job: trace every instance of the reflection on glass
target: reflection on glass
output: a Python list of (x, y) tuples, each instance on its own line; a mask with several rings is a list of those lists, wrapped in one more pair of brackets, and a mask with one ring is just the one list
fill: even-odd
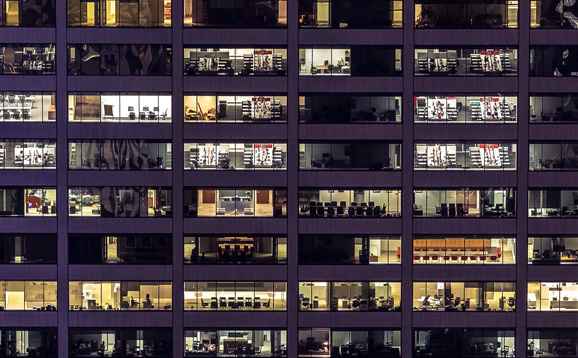
[(136, 0), (132, 1), (114, 0), (67, 0), (67, 26), (73, 27), (171, 27), (171, 0)]
[(550, 93), (548, 94), (532, 94), (530, 97), (530, 123), (574, 123), (578, 121), (578, 96), (573, 93)]
[(484, 29), (489, 28), (495, 29), (506, 28), (518, 28), (518, 0), (512, 0), (445, 0), (441, 1), (429, 0), (418, 0), (415, 4), (415, 28), (430, 28), (480, 28)]
[(222, 1), (184, 0), (184, 26), (189, 27), (215, 27), (238, 28), (281, 28), (287, 26), (287, 12), (288, 0), (273, 0), (264, 2), (259, 0), (231, 0), (224, 2)]
[(578, 76), (578, 45), (541, 45), (539, 46), (530, 46), (530, 77), (573, 77)]
[(538, 0), (529, 2), (531, 11), (530, 16), (530, 24), (531, 28), (553, 28), (578, 29), (578, 5), (575, 1), (555, 0)]
[(141, 140), (120, 140), (83, 140), (69, 141), (68, 145), (69, 153), (69, 169), (94, 170), (172, 170), (172, 143), (168, 142), (149, 141)]
[(299, 26), (302, 28), (402, 28), (402, 14), (403, 2), (394, 0), (367, 0), (362, 2), (354, 0), (299, 0)]

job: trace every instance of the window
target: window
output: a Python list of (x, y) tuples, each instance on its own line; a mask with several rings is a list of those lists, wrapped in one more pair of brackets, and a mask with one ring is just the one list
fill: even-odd
[(578, 142), (570, 142), (564, 141), (562, 142), (537, 142), (529, 144), (529, 171), (555, 170), (578, 170)]
[(299, 123), (315, 124), (373, 123), (371, 124), (386, 123), (400, 123), (402, 118), (401, 113), (401, 96), (388, 96), (336, 94), (305, 94), (301, 93), (299, 99)]
[(576, 123), (578, 120), (578, 96), (574, 93), (569, 93), (565, 94), (561, 93), (551, 93), (547, 94), (532, 94), (530, 97), (530, 123), (546, 123), (550, 124), (563, 123)]
[(578, 22), (574, 14), (577, 9), (577, 4), (574, 2), (559, 0), (539, 0), (530, 2), (530, 24), (531, 28), (539, 28), (578, 29)]
[[(172, 331), (171, 327), (153, 328), (116, 328), (69, 328), (69, 357), (84, 357), (88, 352), (95, 353), (100, 353), (105, 356), (112, 356), (113, 352), (122, 356), (129, 356), (137, 354), (148, 355), (153, 353), (155, 357), (164, 358), (171, 358), (173, 353), (172, 340)], [(116, 344), (119, 342), (124, 342), (121, 344)]]
[(358, 46), (357, 45), (344, 47), (325, 47), (321, 46), (307, 47), (300, 47), (299, 52), (300, 76), (365, 76), (369, 77), (390, 76), (401, 76), (402, 72), (401, 49), (387, 46)]
[(172, 216), (172, 192), (171, 188), (155, 187), (71, 187), (69, 190), (69, 208), (68, 212), (70, 217), (115, 217), (119, 218), (170, 217)]
[(414, 237), (413, 244), (413, 264), (460, 264), (464, 265), (497, 264), (516, 264), (516, 237), (510, 237), (489, 236), (475, 235), (451, 236), (439, 235), (422, 235)]
[[(171, 62), (172, 50), (170, 45), (146, 44), (116, 45), (118, 44), (68, 44), (68, 75), (113, 76), (170, 76), (172, 72), (172, 66)], [(123, 4), (131, 4), (132, 2), (123, 2)]]
[(287, 14), (288, 0), (274, 0), (266, 2), (255, 0), (230, 0), (225, 2), (217, 0), (204, 1), (202, 0), (184, 0), (184, 27), (200, 27), (204, 28), (209, 27), (248, 28), (281, 28), (287, 26)]
[(561, 237), (554, 236), (550, 237), (528, 237), (528, 264), (537, 265), (549, 265), (572, 264), (578, 263), (578, 238), (576, 237), (561, 236)]
[(8, 139), (0, 141), (0, 169), (56, 169), (56, 162), (55, 158), (56, 150), (56, 144), (55, 140), (30, 140)]
[(355, 0), (299, 0), (299, 24), (301, 28), (402, 28), (402, 16), (403, 1), (389, 0), (372, 0), (360, 2)]
[(87, 310), (91, 311), (102, 310), (129, 310), (133, 311), (154, 310), (172, 310), (172, 282), (124, 281), (114, 281), (110, 282), (94, 281), (69, 281), (69, 310)]
[(518, 0), (484, 0), (480, 1), (446, 0), (442, 1), (428, 0), (418, 0), (415, 5), (415, 27), (424, 29), (433, 28), (439, 29), (452, 28), (469, 28), (484, 29), (488, 28), (497, 29), (518, 28)]
[(438, 95), (424, 95), (414, 97), (414, 123), (515, 123), (517, 120), (517, 97), (515, 96), (496, 94), (481, 94), (479, 95), (456, 95), (452, 96)]
[(574, 282), (528, 282), (528, 301), (527, 303), (528, 311), (578, 311), (578, 283)]
[(50, 92), (0, 92), (0, 122), (54, 122), (56, 119), (56, 111), (55, 107), (56, 101), (55, 94)]
[(299, 170), (370, 170), (374, 171), (387, 170), (401, 170), (401, 154), (402, 146), (400, 142), (348, 141), (350, 142), (314, 143), (299, 143)]
[(530, 77), (567, 77), (578, 76), (578, 46), (574, 45), (545, 45), (541, 46), (530, 46)]
[(0, 217), (3, 216), (56, 216), (56, 189), (39, 188), (6, 187), (0, 187)]
[(193, 142), (184, 144), (185, 151), (184, 158), (185, 162), (184, 165), (185, 169), (228, 170), (287, 170), (287, 143), (254, 142), (234, 143), (210, 142)]
[(128, 1), (118, 0), (67, 0), (67, 26), (72, 27), (171, 27), (171, 0), (132, 0)]
[(271, 329), (234, 329), (228, 328), (227, 330), (205, 329), (190, 329), (186, 328), (184, 334), (184, 357), (229, 356), (258, 357), (287, 357), (287, 330)]
[(184, 51), (184, 76), (209, 75), (226, 75), (231, 76), (236, 75), (247, 76), (251, 75), (258, 76), (285, 76), (287, 72), (287, 49), (279, 48), (198, 48), (185, 46)]
[(57, 264), (57, 238), (56, 234), (27, 234), (23, 235), (17, 234), (2, 234), (0, 237), (0, 264)]
[(79, 140), (69, 141), (69, 169), (92, 170), (172, 170), (172, 144), (169, 142), (163, 142), (143, 140), (132, 140), (121, 139), (117, 140)]
[(194, 282), (185, 282), (184, 291), (184, 311), (215, 310), (228, 312), (235, 311), (287, 311), (287, 282), (258, 282), (248, 281), (226, 282)]
[(58, 353), (57, 332), (57, 328), (50, 328), (48, 327), (27, 329), (20, 327), (18, 328), (4, 328), (0, 329), (0, 355), (5, 356), (16, 356), (21, 353), (28, 354), (25, 356), (34, 356), (44, 358), (55, 358), (59, 357)]
[(287, 238), (278, 236), (264, 236), (258, 235), (236, 236), (184, 236), (184, 260), (185, 264), (287, 264)]
[(299, 298), (301, 311), (401, 311), (401, 282), (299, 282)]
[(33, 27), (55, 27), (56, 19), (56, 0), (51, 0), (40, 2), (36, 1), (16, 0), (0, 0), (0, 26)]
[(242, 96), (224, 95), (184, 95), (184, 122), (189, 123), (199, 122), (206, 123), (286, 123), (288, 116), (287, 97), (274, 95), (246, 95)]
[(57, 303), (57, 281), (0, 281), (0, 311), (5, 310), (21, 310), (56, 311)]
[[(0, 44), (0, 57), (4, 65), (0, 69), (0, 74), (9, 75), (55, 75), (55, 44)], [(7, 1), (7, 3), (13, 3), (17, 1)]]
[(171, 94), (153, 93), (130, 93), (106, 92), (102, 93), (74, 92), (70, 92), (68, 98), (69, 107), (68, 116), (68, 122), (74, 122), (133, 123), (170, 123), (172, 120), (172, 98)]
[(498, 47), (495, 46), (486, 48), (459, 48), (455, 47), (437, 48), (415, 48), (415, 76), (444, 76), (448, 75), (461, 76), (491, 76), (502, 75), (506, 76), (517, 75), (518, 59), (518, 49), (513, 47)]
[(385, 189), (371, 189), (367, 190), (361, 189), (348, 190), (328, 189), (309, 189), (301, 188), (299, 191), (299, 217), (320, 218), (397, 218), (401, 217), (401, 190)]
[(396, 358), (401, 358), (401, 330), (351, 330), (335, 328), (334, 329), (324, 328), (299, 328), (299, 334), (298, 357), (329, 357), (331, 352), (332, 357), (340, 357), (344, 354), (352, 354), (352, 356), (362, 356), (368, 354), (372, 357), (377, 356)]
[(467, 189), (439, 190), (428, 189), (428, 190), (418, 189), (414, 190), (413, 211), (414, 217), (450, 217), (454, 218), (475, 217), (497, 218), (516, 217), (516, 188), (501, 188), (477, 190), (465, 188)]
[(536, 356), (540, 355), (545, 356), (549, 355), (555, 357), (576, 355), (576, 346), (578, 338), (576, 329), (569, 328), (571, 329), (541, 329), (529, 330), (527, 331), (528, 343), (528, 355), (532, 354)]
[(433, 358), (458, 358), (466, 355), (470, 357), (503, 356), (511, 356), (514, 354), (515, 340), (515, 331), (493, 328), (477, 328), (470, 327), (466, 328), (438, 328), (414, 330), (413, 335), (413, 347), (416, 347), (413, 353), (414, 358), (425, 356)]
[(515, 170), (517, 158), (517, 146), (516, 142), (503, 142), (499, 141), (481, 142), (475, 142), (442, 142), (422, 143), (418, 142), (414, 144), (414, 169), (419, 170), (474, 170), (478, 171), (485, 170)]
[(93, 265), (98, 264), (171, 264), (172, 262), (172, 235), (103, 235), (81, 234), (83, 235), (70, 235), (68, 242), (68, 256), (69, 264)]
[(352, 265), (359, 264), (363, 265), (396, 264), (401, 264), (401, 236), (348, 235), (340, 234), (328, 235), (319, 234), (315, 235), (311, 234), (309, 235), (299, 235), (298, 242), (298, 259), (300, 265)]
[(528, 216), (532, 218), (545, 217), (549, 218), (558, 217), (570, 217), (578, 215), (578, 190), (566, 189), (568, 190), (556, 189), (530, 189), (528, 193)]
[(516, 286), (516, 282), (413, 282), (413, 311), (442, 312), (458, 312), (475, 311), (492, 312), (497, 311), (506, 312), (515, 312), (515, 308), (516, 302), (515, 298)]
[(282, 189), (190, 189), (185, 188), (184, 193), (185, 217), (286, 217), (287, 191)]

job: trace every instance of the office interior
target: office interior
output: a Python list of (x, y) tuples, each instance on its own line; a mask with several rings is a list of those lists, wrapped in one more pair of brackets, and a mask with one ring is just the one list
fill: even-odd
[(242, 236), (190, 236), (186, 235), (184, 238), (184, 264), (287, 264), (287, 236), (281, 236), (252, 235)]
[(67, 0), (67, 25), (70, 27), (171, 27), (171, 0), (141, 0), (128, 2), (120, 0)]
[(513, 123), (517, 122), (517, 96), (513, 95), (503, 94), (495, 93), (497, 94), (461, 95), (422, 95), (414, 97), (414, 122), (417, 123), (478, 123), (482, 124), (489, 123)]
[(299, 309), (302, 311), (381, 311), (385, 312), (392, 311), (401, 311), (401, 282), (299, 282)]
[(171, 45), (161, 44), (67, 44), (67, 71), (68, 75), (77, 76), (100, 76), (170, 76), (172, 73), (172, 50)]
[(97, 93), (83, 92), (69, 92), (68, 97), (68, 121), (72, 123), (79, 122), (126, 123), (170, 123), (172, 120), (172, 95), (161, 93), (130, 93), (108, 92)]
[(528, 311), (578, 311), (578, 283), (574, 282), (528, 282), (528, 288), (527, 303)]
[(300, 76), (366, 76), (370, 77), (385, 76), (400, 76), (402, 73), (401, 48), (389, 46), (375, 46), (354, 45), (345, 47), (330, 47), (326, 46), (300, 47), (299, 52)]
[(456, 47), (449, 46), (442, 48), (437, 48), (431, 47), (415, 49), (414, 75), (419, 76), (444, 76), (448, 75), (463, 76), (513, 76), (517, 75), (518, 65), (518, 49), (515, 47), (499, 47), (493, 46), (490, 48), (468, 47)]
[(56, 120), (55, 97), (55, 93), (47, 92), (11, 92), (0, 92), (0, 122), (53, 122)]
[(301, 188), (299, 191), (299, 217), (322, 218), (351, 218), (356, 217), (360, 218), (364, 217), (373, 218), (385, 218), (401, 217), (401, 190), (391, 189), (372, 189), (368, 190), (358, 189), (311, 189)]
[(564, 141), (562, 142), (533, 142), (529, 143), (529, 170), (531, 171), (540, 170), (578, 170), (578, 142), (568, 141)]
[(578, 349), (578, 339), (576, 329), (563, 329), (541, 328), (539, 329), (532, 329), (527, 331), (528, 357), (576, 357)]
[(238, 0), (216, 1), (190, 0), (184, 0), (184, 27), (201, 27), (248, 28), (282, 28), (287, 26), (287, 0), (273, 0), (265, 2), (260, 0)]
[(506, 141), (490, 141), (486, 142), (474, 141), (461, 142), (432, 142), (428, 143), (418, 142), (414, 143), (414, 170), (516, 170), (517, 166), (517, 143)]
[(47, 327), (25, 329), (27, 328), (17, 328), (3, 327), (0, 331), (0, 355), (7, 357), (14, 357), (23, 354), (27, 356), (36, 356), (50, 358), (58, 358), (57, 350), (58, 346), (57, 337), (57, 328)]
[(55, 75), (55, 44), (0, 44), (0, 74), (9, 75), (21, 74), (28, 75)]
[(530, 189), (528, 192), (528, 216), (532, 218), (549, 217), (565, 217), (578, 215), (578, 190), (571, 189), (567, 190), (559, 189)]
[(331, 235), (315, 234), (301, 234), (298, 238), (298, 257), (299, 265), (360, 265), (401, 264), (401, 237), (396, 235), (388, 236), (366, 235), (355, 235), (335, 234)]
[(184, 194), (185, 217), (286, 217), (287, 201), (287, 191), (283, 189), (185, 189)]
[(351, 330), (335, 328), (300, 328), (298, 337), (299, 341), (298, 350), (298, 357), (329, 357), (344, 358), (357, 356), (375, 358), (380, 357), (397, 358), (401, 357), (401, 331), (397, 330)]
[(456, 0), (446, 0), (442, 1), (430, 0), (418, 0), (415, 4), (415, 27), (419, 29), (438, 29), (461, 28), (488, 29), (507, 29), (518, 28), (518, 0), (502, 0), (487, 2), (475, 0), (460, 1)]
[(563, 94), (565, 93), (551, 94), (530, 94), (530, 123), (548, 123), (552, 122), (565, 123), (570, 123), (578, 121), (578, 96), (571, 93)]
[(185, 329), (184, 336), (184, 357), (252, 357), (256, 356), (261, 357), (287, 357), (287, 331), (278, 329), (229, 329), (225, 330), (207, 329)]
[(486, 312), (515, 312), (516, 308), (516, 282), (413, 282), (413, 311), (436, 312), (465, 312), (469, 311)]
[(195, 95), (192, 94), (184, 96), (184, 122), (225, 123), (286, 123), (288, 114), (287, 103), (287, 96), (269, 95), (265, 94), (253, 95)]
[(299, 142), (299, 170), (305, 170), (401, 170), (401, 153), (402, 147), (401, 142), (350, 141), (347, 142), (305, 143)]
[(515, 331), (502, 328), (471, 328), (447, 328), (415, 329), (413, 333), (413, 344), (414, 348), (412, 357), (417, 358), (421, 357), (444, 358), (475, 357), (516, 357), (515, 346)]
[(205, 310), (220, 311), (287, 311), (287, 282), (256, 282), (250, 281), (220, 282), (188, 281), (184, 283), (184, 307), (185, 311), (201, 311)]
[(57, 264), (57, 239), (56, 234), (2, 234), (0, 237), (0, 264)]
[(24, 310), (47, 311), (56, 311), (57, 303), (57, 281), (0, 281), (0, 311), (9, 310)]
[(114, 281), (110, 282), (98, 281), (69, 281), (69, 311), (79, 311), (86, 310), (90, 311), (107, 310), (130, 310), (134, 311), (145, 310), (172, 310), (172, 282), (134, 281)]
[(56, 216), (56, 189), (40, 188), (6, 187), (0, 187), (0, 216)]
[(184, 168), (192, 170), (200, 169), (209, 170), (287, 170), (287, 143), (254, 142), (234, 143), (210, 142), (191, 142), (189, 143), (184, 143)]
[(547, 28), (570, 29), (578, 29), (578, 23), (575, 14), (578, 9), (577, 4), (572, 2), (566, 2), (558, 0), (539, 0), (531, 2), (530, 28)]
[(332, 94), (300, 93), (299, 100), (299, 122), (308, 124), (353, 123), (401, 123), (401, 96), (383, 96), (356, 94), (355, 95), (343, 93)]
[(165, 358), (172, 358), (172, 331), (170, 327), (164, 328), (137, 328), (133, 327), (127, 328), (116, 327), (112, 328), (75, 328), (69, 328), (69, 348), (68, 357), (92, 357), (96, 356), (105, 357), (134, 357), (143, 356)]
[(8, 139), (0, 141), (0, 169), (56, 169), (56, 141), (48, 139), (34, 140)]
[(578, 45), (536, 45), (530, 47), (530, 77), (573, 77), (578, 76)]
[(528, 237), (528, 264), (535, 265), (553, 265), (576, 264), (578, 263), (578, 238), (569, 236), (555, 236), (553, 237)]
[(173, 243), (172, 236), (168, 234), (144, 234), (140, 235), (134, 234), (110, 235), (84, 234), (78, 235), (69, 235), (68, 246), (68, 262), (72, 265), (82, 265), (123, 264), (134, 265), (145, 264), (149, 265), (154, 264), (159, 265), (168, 264), (172, 264), (172, 255)]
[(286, 76), (287, 72), (287, 48), (281, 48), (204, 48), (184, 47), (184, 76), (205, 75), (237, 75), (244, 76), (253, 75), (257, 76), (262, 75), (270, 76), (274, 75), (279, 76)]
[(172, 217), (172, 191), (170, 188), (152, 187), (69, 187), (68, 209), (69, 217), (121, 217), (125, 218), (132, 217)]
[(93, 170), (172, 170), (172, 142), (141, 140), (118, 139), (106, 140), (92, 140), (70, 140), (68, 144), (68, 169)]
[(2, 0), (0, 3), (0, 26), (31, 27), (55, 27), (56, 21), (56, 0), (49, 0), (41, 2), (22, 0)]
[(389, 0), (370, 0), (361, 2), (354, 0), (299, 0), (298, 4), (299, 8), (299, 28), (331, 28), (335, 29), (354, 28), (401, 28), (403, 19), (402, 8), (403, 10), (403, 1)]
[(416, 189), (413, 194), (414, 198), (413, 203), (413, 213), (414, 217), (494, 217), (516, 217), (516, 188), (496, 188), (494, 189), (447, 189), (438, 190), (432, 189), (422, 190)]
[(443, 235), (416, 235), (413, 241), (413, 264), (472, 264), (476, 265), (485, 264), (510, 264), (512, 265), (516, 263), (516, 237), (510, 237), (491, 236), (477, 235), (449, 236)]

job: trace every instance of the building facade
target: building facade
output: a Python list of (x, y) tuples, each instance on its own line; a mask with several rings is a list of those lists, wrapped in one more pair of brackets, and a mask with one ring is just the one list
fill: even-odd
[(578, 220), (578, 36), (578, 6), (571, 1), (465, 0), (369, 0), (134, 0), (1, 1), (0, 175), (0, 356), (83, 357), (495, 357), (578, 356)]

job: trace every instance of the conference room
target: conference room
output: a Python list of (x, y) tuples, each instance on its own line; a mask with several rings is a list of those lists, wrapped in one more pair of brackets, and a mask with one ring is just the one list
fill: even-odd
[(413, 264), (464, 264), (468, 265), (495, 264), (516, 264), (516, 238), (485, 235), (466, 235), (458, 236), (436, 235), (415, 235), (413, 242)]
[(283, 189), (207, 189), (185, 188), (184, 193), (184, 204), (185, 208), (184, 213), (185, 217), (285, 217), (287, 204), (287, 191)]
[(401, 190), (391, 189), (372, 189), (368, 190), (360, 189), (310, 189), (300, 188), (299, 193), (299, 216), (306, 218), (397, 218), (401, 217)]

